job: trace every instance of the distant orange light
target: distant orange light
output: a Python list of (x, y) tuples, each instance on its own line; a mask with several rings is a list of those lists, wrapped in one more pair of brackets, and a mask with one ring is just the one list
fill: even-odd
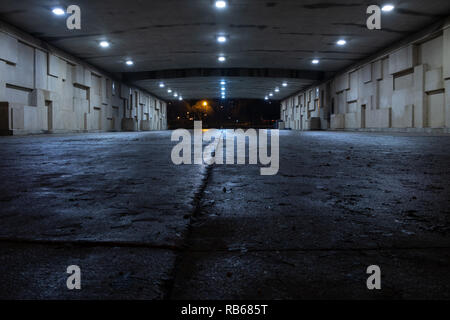
[(204, 105), (206, 107), (208, 104), (205, 100), (203, 103), (203, 107)]

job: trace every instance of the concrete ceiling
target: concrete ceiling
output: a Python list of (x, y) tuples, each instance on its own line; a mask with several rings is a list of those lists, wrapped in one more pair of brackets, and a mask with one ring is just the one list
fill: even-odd
[[(219, 98), (220, 87), (218, 80), (225, 76), (230, 85), (227, 91), (227, 98), (262, 98), (285, 80), (290, 83), (278, 96), (285, 97), (320, 79), (324, 72), (335, 72), (358, 61), (449, 14), (450, 10), (450, 1), (396, 0), (388, 1), (396, 5), (395, 12), (383, 14), (382, 31), (369, 31), (365, 26), (367, 6), (377, 1), (340, 0), (334, 1), (270, 0), (230, 0), (227, 9), (216, 10), (213, 0), (127, 0), (79, 0), (75, 1), (33, 0), (1, 0), (0, 5), (0, 19), (18, 27), (96, 66), (113, 73), (124, 73), (127, 78), (163, 98), (170, 99), (166, 89), (159, 88), (159, 82), (163, 81), (187, 98)], [(66, 7), (71, 4), (80, 5), (82, 12), (82, 30), (72, 32), (65, 27), (65, 17), (55, 17), (50, 10), (56, 6)], [(274, 76), (247, 76), (250, 69), (261, 75), (267, 69), (287, 70), (281, 78), (275, 71)], [(175, 77), (167, 71), (174, 70), (204, 70), (188, 76)], [(214, 38), (221, 32), (229, 36), (227, 44), (218, 44)], [(101, 39), (111, 41), (111, 48), (101, 49), (98, 44)], [(338, 47), (335, 43), (340, 37), (348, 41), (346, 47)], [(224, 63), (218, 63), (218, 54), (225, 54), (228, 60)], [(132, 67), (126, 66), (123, 61), (131, 57), (135, 63)], [(311, 58), (321, 59), (320, 65), (311, 65)], [(229, 76), (228, 68), (243, 70)], [(222, 68), (221, 74), (207, 71)], [(169, 77), (156, 77), (157, 74)], [(312, 74), (303, 71), (317, 72)]]

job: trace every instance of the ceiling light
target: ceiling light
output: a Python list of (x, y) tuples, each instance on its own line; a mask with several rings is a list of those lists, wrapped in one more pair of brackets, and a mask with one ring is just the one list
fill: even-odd
[(343, 39), (337, 41), (337, 45), (342, 46), (346, 45), (347, 41)]
[(264, 100), (268, 100), (269, 99), (268, 96), (265, 96)]
[(61, 8), (54, 8), (52, 11), (54, 14), (60, 16), (65, 14), (65, 11)]
[(223, 56), (220, 56), (218, 59), (219, 62), (225, 62), (226, 60), (227, 59)]
[(382, 11), (386, 12), (390, 12), (394, 10), (395, 8), (395, 6), (390, 4), (386, 4), (388, 5), (384, 5), (382, 8)]
[(178, 95), (175, 91), (174, 96), (174, 97), (178, 97)]
[(129, 67), (130, 66), (134, 65), (134, 62), (131, 60), (127, 60), (126, 63)]
[(220, 81), (222, 82), (219, 84), (224, 85), (227, 83), (225, 81)]
[(218, 36), (217, 38), (217, 42), (222, 43), (228, 42), (227, 41), (227, 37), (222, 35), (223, 36)]
[(160, 83), (159, 86), (160, 88), (164, 88), (165, 86), (165, 84), (164, 83)]
[(100, 47), (104, 48), (108, 48), (110, 45), (111, 44), (107, 41), (102, 41), (99, 43)]
[(281, 90), (277, 87), (276, 89), (275, 89), (276, 94), (277, 93)]
[(223, 86), (221, 89), (221, 91), (225, 91), (226, 90)]
[(215, 6), (220, 9), (222, 9), (226, 7), (227, 6), (227, 2), (222, 0), (219, 0), (215, 2)]
[(182, 101), (183, 99), (182, 95), (181, 97), (180, 95), (179, 100)]
[(172, 93), (172, 90), (170, 89), (167, 90), (168, 93)]
[(273, 95), (273, 93), (270, 93), (269, 96), (272, 97)]
[(313, 61), (312, 59), (312, 64), (319, 64), (320, 60), (319, 62), (319, 59), (314, 59)]
[(284, 87), (287, 87), (288, 86), (287, 82), (285, 82), (281, 85)]

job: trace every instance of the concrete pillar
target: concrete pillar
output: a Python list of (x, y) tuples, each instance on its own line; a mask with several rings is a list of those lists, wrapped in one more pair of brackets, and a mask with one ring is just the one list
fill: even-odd
[(443, 37), (443, 73), (444, 79), (450, 79), (450, 22), (449, 20), (449, 24), (445, 30), (444, 28)]
[(427, 126), (427, 101), (425, 91), (425, 76), (426, 72), (425, 65), (419, 65), (414, 68), (414, 128), (423, 128)]
[[(0, 79), (0, 102), (5, 102), (7, 101), (6, 96), (6, 83)], [(1, 60), (0, 63), (0, 75), (4, 75), (5, 74), (3, 70), (2, 71), (2, 67), (4, 64)]]
[(450, 19), (449, 19), (447, 28), (444, 30), (443, 37), (443, 46), (444, 50), (443, 55), (444, 59), (443, 60), (443, 76), (445, 83), (445, 126), (450, 129)]
[(450, 79), (447, 79), (445, 82), (445, 123), (446, 128), (450, 128)]

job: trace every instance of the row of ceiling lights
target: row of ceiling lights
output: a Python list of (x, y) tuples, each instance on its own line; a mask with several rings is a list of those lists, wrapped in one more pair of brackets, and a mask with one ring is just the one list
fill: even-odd
[[(395, 8), (395, 6), (391, 4), (386, 4), (382, 6), (382, 11), (385, 12), (390, 12), (394, 10)], [(339, 39), (336, 43), (336, 45), (341, 46), (345, 46), (347, 43), (348, 42), (344, 39)], [(320, 59), (316, 58), (315, 58), (310, 62), (315, 65), (316, 65), (320, 63)]]
[[(227, 7), (227, 1), (223, 0), (216, 0), (215, 5), (217, 9), (223, 9)], [(219, 44), (225, 44), (228, 40), (228, 35), (221, 34), (216, 37), (216, 39)], [(65, 15), (66, 12), (61, 8), (58, 7), (53, 9), (52, 11), (55, 15), (60, 16)], [(390, 12), (394, 10), (395, 6), (391, 4), (387, 4), (382, 7), (382, 12)], [(226, 89), (225, 87), (226, 83), (223, 79), (220, 84), (221, 84), (221, 96), (224, 100), (226, 96)], [(181, 95), (169, 88), (167, 91), (168, 95), (173, 93), (173, 96), (181, 101), (183, 99)], [(99, 43), (100, 47), (105, 49), (110, 47), (110, 42), (102, 39)], [(345, 46), (348, 42), (344, 39), (340, 39), (335, 43), (339, 46)], [(128, 66), (133, 66), (134, 62), (131, 58), (127, 58), (124, 63)], [(226, 61), (226, 56), (223, 54), (219, 54), (218, 61), (222, 63)], [(320, 64), (320, 59), (315, 58), (310, 62), (315, 65)], [(267, 100), (274, 95), (271, 91), (268, 96), (265, 97), (265, 100)], [(165, 85), (162, 81), (159, 85), (160, 88), (165, 88)], [(274, 89), (276, 94), (281, 90), (278, 87)], [(282, 85), (284, 87), (288, 86), (285, 81)]]
[[(220, 95), (222, 100), (227, 98), (226, 97), (226, 81), (221, 79), (220, 84)], [(219, 34), (216, 38), (216, 39), (219, 44), (223, 44), (227, 42), (228, 40), (228, 36), (224, 34)], [(215, 2), (215, 4), (216, 8), (221, 9), (223, 9), (227, 7), (227, 2), (222, 0), (219, 0)], [(223, 63), (227, 60), (224, 54), (220, 54), (218, 58), (219, 63)]]
[[(224, 99), (226, 98), (226, 87), (225, 89), (226, 81), (222, 79), (220, 83), (221, 87), (221, 98)], [(175, 91), (175, 93), (171, 88), (167, 88), (167, 92), (169, 95), (173, 95), (174, 98), (178, 98), (182, 102), (183, 98), (180, 94)], [(216, 37), (217, 42), (222, 44), (227, 42), (228, 38), (225, 34), (221, 34)], [(215, 5), (218, 9), (222, 9), (226, 7), (227, 7), (227, 3), (228, 2), (220, 0), (222, 1), (217, 1), (216, 0)], [(227, 60), (226, 59), (225, 55), (221, 54), (218, 58), (219, 63), (220, 62), (224, 62)], [(165, 83), (160, 81), (159, 86), (162, 89), (166, 87)]]
[[(57, 16), (63, 16), (67, 13), (60, 7), (57, 7), (52, 9), (52, 13)], [(102, 40), (98, 43), (101, 48), (109, 48), (111, 44), (109, 41), (105, 40)], [(128, 58), (125, 60), (125, 64), (128, 66), (132, 66), (134, 65), (134, 61), (130, 58)]]
[[(268, 100), (275, 95), (274, 94), (274, 93), (272, 92), (269, 93), (269, 94), (265, 96), (264, 100)], [(276, 87), (274, 91), (275, 93), (275, 94), (278, 94), (280, 92), (280, 88), (278, 87)], [(288, 85), (288, 83), (287, 82), (283, 82), (282, 85), (282, 87), (287, 87)]]
[[(53, 14), (57, 15), (58, 16), (62, 16), (66, 14), (66, 13), (63, 9), (58, 7), (59, 8), (56, 8), (52, 9)], [(111, 43), (106, 40), (102, 40), (98, 43), (101, 48), (107, 49), (111, 46)], [(183, 99), (182, 95), (178, 93), (173, 91), (172, 89), (168, 88), (167, 91), (169, 94), (173, 94), (173, 96), (181, 101), (183, 100)], [(133, 66), (134, 62), (131, 58), (127, 58), (124, 63), (128, 66)], [(165, 88), (165, 85), (162, 81), (159, 85), (160, 88)]]
[[(387, 4), (382, 7), (382, 11), (385, 12), (390, 12), (394, 10), (395, 8), (395, 6), (391, 4)], [(348, 42), (344, 39), (340, 39), (336, 41), (336, 45), (341, 46), (345, 46), (347, 43)], [(316, 58), (315, 58), (311, 60), (312, 65), (313, 64), (316, 65), (320, 63), (320, 59)], [(266, 95), (264, 99), (267, 100), (268, 100), (275, 95), (274, 94), (273, 92), (271, 92), (267, 95)], [(274, 91), (276, 93), (275, 94), (279, 93), (280, 91), (279, 87), (276, 87)], [(281, 86), (286, 87), (288, 83), (284, 82)]]
[[(170, 88), (169, 89), (168, 87), (167, 92), (169, 95), (173, 95), (173, 97), (178, 99), (178, 100), (182, 101), (183, 99), (182, 95), (175, 91)], [(164, 82), (160, 82), (159, 85), (159, 87), (163, 89), (163, 88), (167, 87), (166, 86)]]

